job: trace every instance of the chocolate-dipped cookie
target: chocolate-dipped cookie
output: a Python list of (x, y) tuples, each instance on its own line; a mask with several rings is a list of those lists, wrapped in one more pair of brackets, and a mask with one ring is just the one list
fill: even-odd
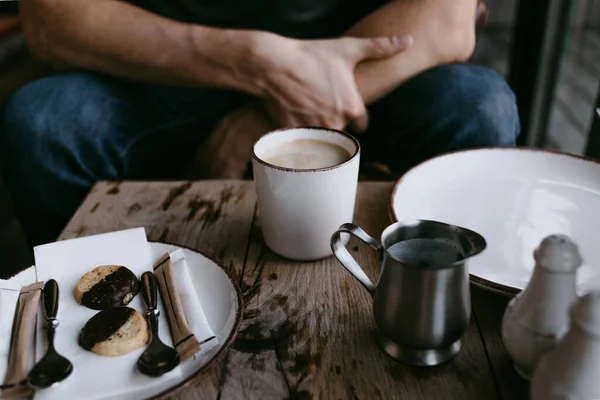
[(96, 267), (92, 270), (81, 277), (75, 288), (75, 297), (77, 302), (89, 308), (97, 310), (103, 310), (116, 307), (125, 306), (138, 294), (140, 289), (139, 280), (133, 272), (124, 266), (110, 265)]
[(80, 333), (79, 340), (80, 346), (95, 353), (105, 356), (117, 356), (126, 354), (148, 343), (150, 336), (148, 329), (148, 324), (142, 315), (132, 308), (128, 307), (118, 307), (100, 311), (87, 322)]

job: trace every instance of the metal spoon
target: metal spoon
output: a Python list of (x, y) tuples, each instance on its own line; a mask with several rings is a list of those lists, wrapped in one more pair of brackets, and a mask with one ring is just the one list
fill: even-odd
[(150, 345), (140, 357), (137, 363), (138, 369), (144, 374), (154, 377), (160, 376), (170, 371), (180, 364), (180, 359), (178, 353), (172, 348), (165, 345), (160, 339), (158, 335), (158, 316), (161, 314), (157, 308), (157, 285), (155, 275), (151, 272), (146, 272), (141, 276), (142, 290), (142, 295), (147, 306), (146, 317), (150, 326), (152, 338)]
[(67, 378), (71, 373), (73, 369), (72, 363), (64, 357), (58, 354), (54, 346), (54, 338), (56, 329), (59, 325), (59, 321), (56, 318), (59, 301), (59, 288), (57, 282), (53, 279), (46, 282), (43, 291), (43, 300), (46, 317), (45, 327), (47, 334), (48, 349), (45, 355), (33, 368), (28, 375), (27, 381), (30, 386), (36, 389), (40, 389), (49, 387)]

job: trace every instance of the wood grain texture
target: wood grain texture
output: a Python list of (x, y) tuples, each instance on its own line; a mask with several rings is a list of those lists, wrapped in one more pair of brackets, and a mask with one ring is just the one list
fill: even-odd
[[(471, 399), (520, 398), (521, 390), (508, 387), (517, 383), (498, 336), (503, 298), (474, 291), (474, 316), (463, 340), (463, 349), (453, 361), (434, 368), (411, 368), (387, 358), (375, 345), (370, 296), (334, 258), (310, 263), (300, 263), (283, 260), (265, 247), (262, 240), (253, 184), (249, 182), (206, 181), (202, 182), (107, 182), (96, 185), (62, 234), (62, 239), (140, 226), (145, 226), (149, 239), (173, 242), (201, 250), (221, 261), (240, 284), (245, 300), (244, 321), (234, 345), (219, 365), (184, 389), (169, 397), (176, 399), (379, 399)], [(393, 183), (375, 183), (361, 182), (359, 186), (355, 217), (355, 222), (377, 237), (389, 223), (387, 208)], [(380, 256), (365, 246), (350, 241), (349, 247), (370, 278), (377, 279)], [(496, 361), (487, 359), (485, 354), (496, 357)]]
[(262, 300), (266, 293), (270, 293), (271, 282), (275, 279), (275, 274), (265, 278), (264, 269), (270, 259), (270, 252), (263, 243), (260, 229), (256, 224), (257, 216), (256, 208), (253, 217), (253, 224), (249, 239), (248, 249), (241, 286), (244, 297), (245, 310), (243, 323), (232, 349), (229, 353), (228, 363), (224, 372), (223, 384), (220, 389), (220, 399), (265, 399), (265, 400), (290, 398), (284, 376), (281, 372), (281, 367), (278, 362), (275, 338), (282, 335), (286, 335), (288, 329), (287, 316), (275, 310), (271, 304), (265, 304)]
[(501, 335), (501, 324), (504, 311), (510, 298), (506, 296), (499, 295), (471, 285), (472, 303), (476, 321), (483, 339), (485, 345), (486, 351), (499, 392), (500, 398), (514, 400), (529, 398), (529, 383), (517, 374), (502, 342)]
[[(254, 279), (256, 296), (246, 307), (247, 320), (253, 320), (241, 334), (235, 347), (248, 352), (250, 365), (238, 369), (255, 369), (246, 385), (240, 386), (236, 380), (225, 380), (225, 388), (232, 398), (305, 398), (323, 399), (370, 398), (412, 398), (461, 399), (496, 398), (496, 391), (477, 328), (473, 322), (465, 336), (463, 350), (454, 361), (436, 368), (409, 368), (386, 357), (375, 344), (370, 295), (332, 258), (318, 262), (300, 263), (285, 260), (266, 250), (255, 272), (261, 275)], [(392, 186), (388, 183), (360, 183), (358, 195), (355, 222), (377, 237), (389, 223), (387, 207)], [(372, 279), (376, 279), (379, 267), (379, 255), (365, 246), (352, 242), (350, 246), (355, 256)], [(258, 216), (252, 242), (262, 247)], [(227, 390), (231, 385), (238, 390)]]

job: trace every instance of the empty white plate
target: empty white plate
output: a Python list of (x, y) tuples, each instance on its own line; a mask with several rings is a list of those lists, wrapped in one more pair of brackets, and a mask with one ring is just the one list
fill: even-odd
[(515, 294), (527, 285), (534, 265), (533, 251), (545, 236), (556, 233), (569, 235), (578, 245), (585, 263), (578, 270), (578, 289), (580, 293), (600, 287), (600, 164), (587, 158), (543, 150), (520, 148), (489, 148), (454, 152), (431, 159), (413, 168), (398, 181), (392, 193), (390, 213), (393, 220), (400, 221), (407, 219), (431, 219), (468, 228), (482, 234), (488, 243), (487, 250), (467, 262), (473, 282), (487, 289), (507, 294)]

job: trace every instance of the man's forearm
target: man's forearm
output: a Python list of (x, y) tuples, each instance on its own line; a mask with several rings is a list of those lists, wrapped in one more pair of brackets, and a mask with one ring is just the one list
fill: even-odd
[(410, 35), (415, 39), (413, 44), (408, 50), (389, 59), (364, 62), (358, 65), (355, 72), (356, 81), (364, 101), (369, 104), (379, 99), (410, 78), (430, 68), (438, 65), (466, 60), (471, 54), (475, 45), (475, 20), (477, 0), (394, 0), (360, 21), (345, 34), (349, 36), (367, 37), (396, 34)]
[(59, 67), (88, 69), (126, 78), (161, 84), (227, 88), (258, 95), (260, 89), (251, 77), (252, 71), (247, 70), (252, 37), (248, 32), (219, 29), (181, 23), (156, 15), (123, 1), (111, 0), (21, 0), (20, 11), (24, 31), (32, 51), (44, 60)]

